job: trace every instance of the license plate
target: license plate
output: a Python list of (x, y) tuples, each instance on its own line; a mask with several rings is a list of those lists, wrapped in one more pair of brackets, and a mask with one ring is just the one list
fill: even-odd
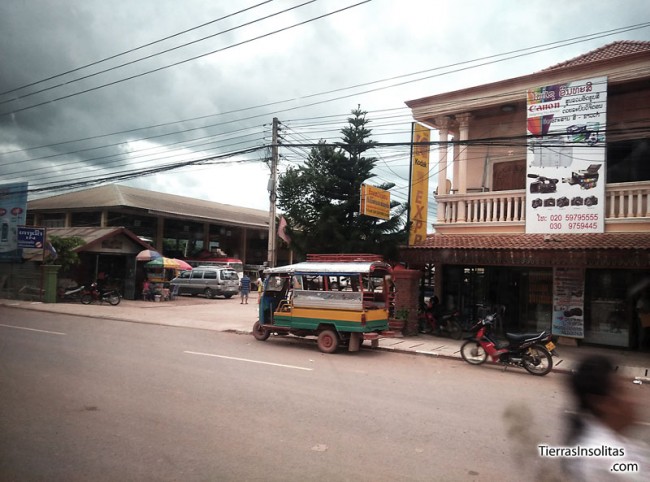
[(554, 350), (556, 346), (555, 345), (553, 342), (549, 342), (545, 345), (547, 349), (550, 352)]

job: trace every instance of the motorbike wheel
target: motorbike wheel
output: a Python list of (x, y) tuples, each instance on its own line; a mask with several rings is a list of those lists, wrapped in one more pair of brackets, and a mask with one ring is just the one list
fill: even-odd
[(82, 304), (87, 304), (85, 305), (92, 303), (93, 298), (92, 297), (90, 294), (83, 294), (80, 300)]
[(115, 306), (119, 304), (121, 300), (119, 294), (115, 293), (110, 293), (112, 294), (108, 295), (108, 301), (111, 305)]
[(553, 366), (552, 356), (550, 354), (544, 347), (537, 345), (533, 345), (528, 350), (528, 352), (524, 354), (522, 361), (523, 366), (530, 374), (538, 376), (543, 376), (547, 374), (552, 370)]
[(452, 339), (458, 340), (462, 338), (463, 330), (460, 324), (457, 320), (453, 319), (451, 319), (448, 323), (448, 327), (450, 335)]
[(473, 340), (467, 340), (461, 347), (460, 351), (462, 359), (468, 363), (474, 365), (479, 365), (483, 363), (487, 360), (487, 353), (481, 345), (477, 342)]
[(270, 331), (268, 330), (263, 329), (261, 325), (258, 320), (258, 322), (255, 322), (253, 328), (252, 333), (256, 340), (260, 341), (264, 341), (268, 339), (270, 335)]

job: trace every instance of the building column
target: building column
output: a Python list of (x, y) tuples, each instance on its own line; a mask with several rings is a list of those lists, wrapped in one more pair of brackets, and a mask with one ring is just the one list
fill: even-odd
[[(469, 122), (471, 118), (471, 113), (464, 113), (455, 116), (459, 124), (459, 142), (465, 145), (459, 145), (458, 164), (458, 194), (467, 194), (467, 169), (468, 147), (466, 143), (469, 138)], [(466, 222), (466, 207), (465, 203), (461, 202), (458, 207), (458, 222)]]
[(447, 184), (447, 169), (448, 147), (447, 143), (448, 141), (450, 120), (448, 116), (443, 116), (436, 119), (435, 124), (438, 129), (439, 142), (438, 157), (438, 194), (449, 194)]
[(72, 214), (70, 211), (66, 211), (64, 217), (64, 227), (68, 228), (71, 227), (72, 227)]
[(240, 258), (245, 265), (247, 262), (247, 246), (248, 230), (245, 226), (239, 229), (241, 229), (240, 243), (239, 249), (240, 253), (239, 260)]
[[(450, 118), (449, 116), (442, 116), (435, 119), (435, 124), (438, 130), (438, 139), (439, 143), (438, 154), (438, 173), (437, 194), (440, 195), (449, 194), (449, 189), (447, 181), (448, 177), (447, 176), (448, 142)], [(437, 222), (440, 224), (444, 223), (445, 219), (445, 214), (446, 208), (439, 203), (438, 202), (437, 217)]]
[(100, 223), (100, 227), (108, 227), (108, 210), (105, 209), (101, 211)]
[(203, 249), (207, 251), (211, 251), (210, 246), (210, 224), (208, 223), (203, 223)]
[(164, 228), (165, 221), (163, 216), (157, 216), (156, 230), (155, 247), (156, 251), (162, 254), (163, 250)]

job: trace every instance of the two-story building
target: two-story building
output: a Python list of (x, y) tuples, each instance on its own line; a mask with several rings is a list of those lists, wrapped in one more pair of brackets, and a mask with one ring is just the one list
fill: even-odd
[(597, 344), (638, 348), (644, 328), (637, 313), (638, 301), (650, 287), (650, 42), (615, 42), (581, 56), (528, 75), (406, 102), (416, 121), (438, 131), (441, 143), (434, 147), (430, 170), (432, 177), (437, 176), (435, 233), (428, 236), (425, 243), (401, 251), (410, 267), (432, 270), (436, 294), (447, 307), (460, 309), (465, 317), (475, 317), (481, 305), (504, 305), (503, 329), (513, 330), (552, 329), (557, 334)]

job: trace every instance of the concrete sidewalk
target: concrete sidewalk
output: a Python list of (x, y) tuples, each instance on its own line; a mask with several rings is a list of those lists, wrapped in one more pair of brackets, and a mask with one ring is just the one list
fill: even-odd
[[(151, 324), (210, 330), (243, 334), (250, 334), (254, 323), (258, 318), (257, 309), (257, 298), (254, 293), (248, 304), (240, 304), (239, 298), (210, 300), (197, 297), (181, 297), (169, 302), (151, 302), (124, 300), (117, 306), (111, 306), (105, 303), (86, 305), (79, 303), (47, 303), (0, 299), (0, 306), (46, 312)], [(645, 382), (650, 382), (650, 353), (585, 346), (579, 347), (561, 345), (556, 348), (560, 356), (554, 359), (554, 371), (567, 374), (583, 356), (593, 353), (600, 353), (610, 357), (617, 364), (619, 373), (626, 378), (639, 378)], [(382, 338), (379, 343), (379, 349), (393, 352), (460, 359), (460, 347), (463, 341), (421, 334), (413, 337)], [(11, 320), (1, 320), (5, 325)]]

